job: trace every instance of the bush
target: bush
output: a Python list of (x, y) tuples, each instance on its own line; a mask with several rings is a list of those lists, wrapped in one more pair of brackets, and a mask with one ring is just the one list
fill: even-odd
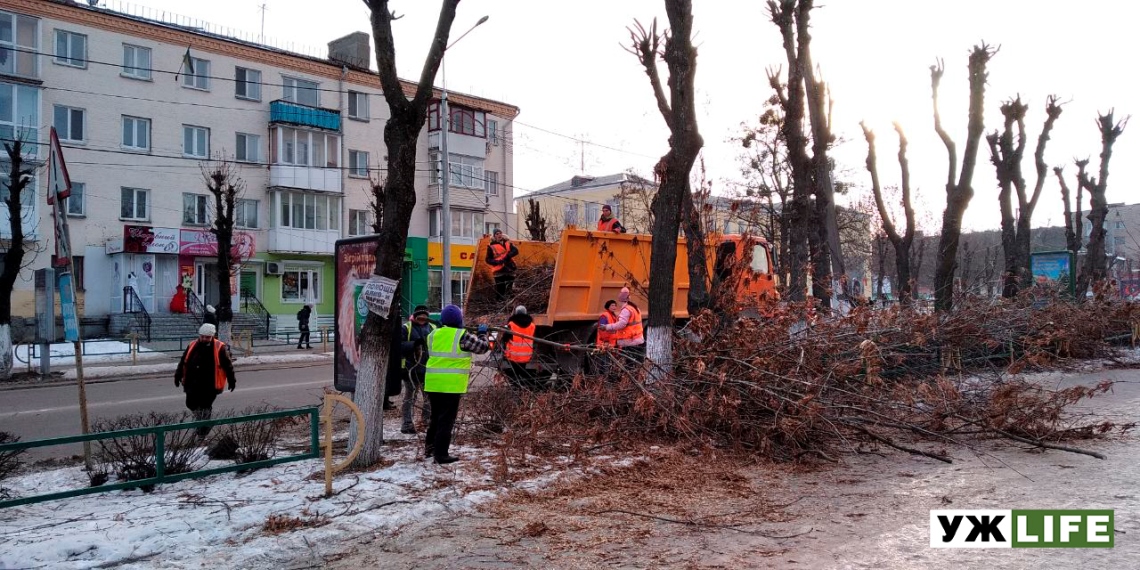
[[(96, 459), (111, 469), (121, 481), (131, 481), (150, 478), (156, 476), (155, 451), (155, 437), (152, 433), (112, 438), (99, 441)], [(164, 472), (169, 475), (194, 471), (204, 465), (206, 456), (193, 429), (165, 431), (164, 446)], [(93, 426), (93, 432), (104, 432), (144, 428), (182, 423), (192, 420), (188, 413), (173, 414), (152, 412), (146, 415), (136, 414), (110, 419), (98, 419)], [(153, 485), (143, 485), (142, 490), (146, 492), (153, 490)]]
[[(21, 458), (26, 450), (0, 452), (0, 479), (4, 479), (18, 468), (21, 463)], [(20, 438), (8, 432), (0, 432), (0, 445), (19, 442)]]
[[(282, 433), (283, 428), (291, 422), (290, 417), (273, 420), (263, 420), (231, 424), (227, 424), (215, 447), (229, 457), (218, 456), (217, 459), (232, 458), (237, 464), (241, 464), (270, 459), (276, 455), (276, 447)], [(238, 415), (243, 416), (272, 412), (281, 409), (270, 405), (261, 405), (248, 407), (240, 411)]]

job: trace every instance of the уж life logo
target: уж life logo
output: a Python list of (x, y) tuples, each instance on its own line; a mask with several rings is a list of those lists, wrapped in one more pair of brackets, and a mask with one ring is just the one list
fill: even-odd
[(1110, 509), (1089, 510), (1056, 509), (1052, 510), (930, 510), (930, 547), (935, 548), (1112, 548), (1114, 544), (1114, 511)]

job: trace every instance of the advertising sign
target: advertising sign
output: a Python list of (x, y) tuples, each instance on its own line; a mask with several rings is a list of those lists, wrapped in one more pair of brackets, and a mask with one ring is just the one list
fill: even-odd
[(69, 271), (59, 274), (59, 293), (61, 301), (61, 309), (63, 320), (65, 340), (69, 342), (76, 342), (80, 340), (77, 314), (76, 301), (72, 284), (72, 275)]
[[(211, 231), (203, 229), (180, 229), (178, 254), (188, 256), (196, 256), (213, 257), (217, 255), (217, 238)], [(234, 232), (231, 255), (234, 259), (245, 260), (252, 258), (255, 253), (255, 239), (253, 235), (246, 232)]]
[(377, 315), (385, 318), (389, 315), (392, 303), (400, 281), (374, 275), (370, 281), (364, 283), (360, 296), (368, 310)]
[(179, 230), (175, 228), (166, 228), (145, 226), (125, 225), (124, 229), (123, 250), (128, 253), (156, 253), (177, 254), (179, 250)]
[(378, 236), (368, 236), (337, 241), (334, 257), (335, 271), (335, 306), (334, 321), (336, 341), (334, 347), (334, 388), (339, 391), (355, 391), (357, 372), (360, 360), (360, 342), (359, 335), (369, 311), (367, 304), (362, 294), (365, 284), (371, 280), (375, 266), (375, 249), (378, 243)]
[(1036, 252), (1031, 254), (1031, 270), (1036, 286), (1041, 287), (1061, 288), (1073, 295), (1075, 288), (1075, 270), (1072, 253), (1068, 251), (1056, 251), (1052, 252)]

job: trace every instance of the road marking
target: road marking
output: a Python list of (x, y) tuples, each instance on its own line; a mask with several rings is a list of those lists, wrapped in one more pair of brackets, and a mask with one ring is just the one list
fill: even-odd
[[(88, 409), (100, 407), (135, 404), (185, 398), (184, 392), (176, 394), (136, 399), (93, 403), (88, 405)], [(78, 409), (78, 403), (73, 405), (0, 413), (0, 418), (7, 419), (16, 417), (23, 414), (41, 414)], [(331, 380), (320, 380), (283, 384), (266, 385), (247, 388), (241, 391), (248, 392), (306, 386), (331, 384)]]

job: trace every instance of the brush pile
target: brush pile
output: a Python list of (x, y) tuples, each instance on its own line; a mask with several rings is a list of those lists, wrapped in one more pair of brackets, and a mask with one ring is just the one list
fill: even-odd
[(520, 267), (516, 272), (512, 292), (507, 298), (500, 300), (496, 293), (493, 279), (472, 280), (472, 284), (479, 282), (468, 296), (465, 317), (471, 322), (477, 324), (492, 324), (501, 325), (513, 313), (515, 306), (524, 305), (532, 315), (547, 312), (553, 281), (554, 265), (530, 265)]

